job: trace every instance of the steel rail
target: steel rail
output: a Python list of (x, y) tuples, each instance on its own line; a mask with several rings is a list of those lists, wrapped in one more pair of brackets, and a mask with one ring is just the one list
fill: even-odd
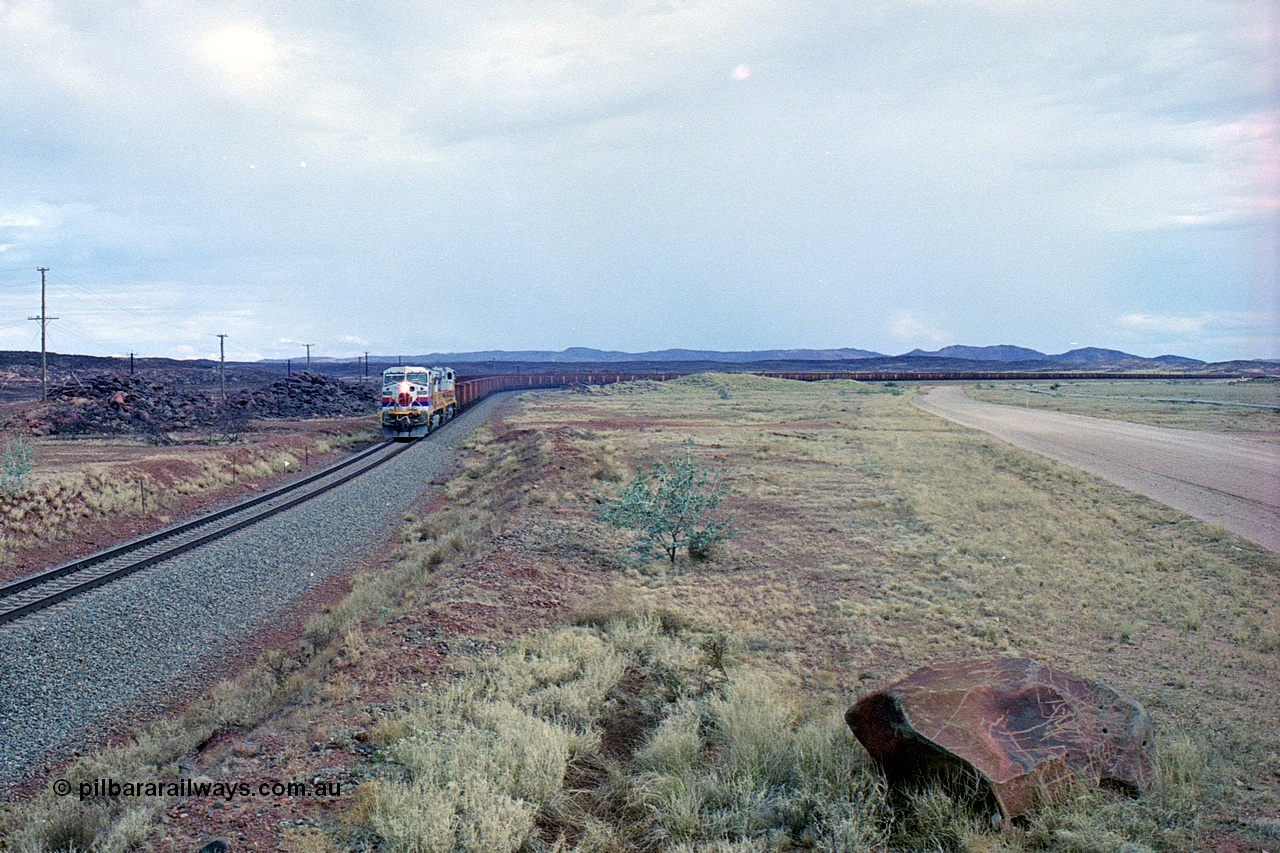
[[(233, 504), (211, 513), (69, 563), (0, 586), (0, 625), (11, 621), (175, 556), (241, 529), (333, 489), (395, 457), (413, 445), (386, 441), (277, 489)], [(54, 591), (40, 595), (41, 587), (54, 586)], [(109, 567), (102, 564), (125, 560), (121, 566)], [(141, 554), (135, 559), (129, 559), (130, 554)]]
[(29, 587), (45, 583), (55, 578), (77, 571), (186, 532), (195, 528), (280, 496), (288, 492), (305, 486), (338, 470), (357, 463), (385, 447), (390, 442), (381, 442), (354, 455), (282, 486), (277, 489), (233, 503), (211, 513), (163, 529), (131, 541), (44, 571), (11, 582), (0, 586), (0, 600)]

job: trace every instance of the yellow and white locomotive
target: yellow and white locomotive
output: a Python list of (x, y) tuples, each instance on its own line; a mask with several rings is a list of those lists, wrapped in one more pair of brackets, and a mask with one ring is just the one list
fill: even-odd
[(422, 437), (453, 417), (457, 410), (455, 390), (455, 373), (451, 368), (435, 367), (398, 366), (384, 370), (381, 397), (381, 424), (383, 433), (387, 438), (406, 439)]

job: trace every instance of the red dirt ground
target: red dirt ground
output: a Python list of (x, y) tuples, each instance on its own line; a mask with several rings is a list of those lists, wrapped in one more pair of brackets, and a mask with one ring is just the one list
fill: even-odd
[(230, 466), (238, 458), (288, 451), (305, 459), (299, 470), (283, 472), (268, 478), (237, 482), (223, 488), (192, 495), (169, 495), (165, 507), (142, 514), (125, 514), (81, 520), (73, 538), (24, 544), (10, 562), (0, 563), (0, 584), (134, 540), (185, 520), (192, 519), (256, 493), (281, 485), (337, 460), (351, 451), (339, 451), (322, 455), (305, 452), (314, 442), (369, 426), (367, 419), (329, 419), (309, 421), (278, 422), (252, 440), (239, 445), (213, 447), (197, 444), (166, 447), (152, 447), (133, 443), (42, 441), (36, 452), (38, 471), (69, 471), (85, 465), (111, 464), (124, 480), (144, 473), (151, 482), (170, 487), (196, 471), (195, 461), (185, 463), (182, 457), (224, 456)]

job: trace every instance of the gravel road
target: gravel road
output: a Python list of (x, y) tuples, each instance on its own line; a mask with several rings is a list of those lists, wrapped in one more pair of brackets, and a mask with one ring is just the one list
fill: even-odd
[(917, 407), (963, 426), (985, 431), (1009, 443), (1071, 465), (1224, 528), (1270, 550), (1280, 552), (1280, 445), (1268, 439), (1147, 426), (1119, 421), (974, 401), (958, 385), (934, 387), (915, 399)]
[(126, 579), (0, 628), (0, 790), (22, 778), (51, 754), (63, 753), (147, 698), (195, 676), (213, 661), (235, 652), (243, 638), (269, 625), (272, 615), (309, 588), (375, 555), (398, 535), (406, 508), (427, 488), (426, 480), (447, 472), (456, 449), (501, 400), (492, 397), (456, 418), (450, 425), (372, 472), (270, 519)]

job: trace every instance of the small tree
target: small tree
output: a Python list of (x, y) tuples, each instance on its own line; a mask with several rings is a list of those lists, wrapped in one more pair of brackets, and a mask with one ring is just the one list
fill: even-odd
[(0, 442), (0, 495), (15, 496), (22, 493), (26, 490), (28, 476), (32, 468), (30, 443), (19, 437), (5, 436)]
[(713, 545), (734, 535), (729, 519), (718, 521), (706, 519), (707, 513), (716, 508), (728, 490), (722, 486), (722, 472), (705, 470), (686, 456), (655, 464), (651, 473), (641, 472), (626, 488), (618, 499), (604, 506), (600, 514), (601, 519), (616, 526), (635, 530), (637, 534), (636, 550), (643, 554), (657, 547), (662, 549), (674, 565), (679, 549), (687, 548), (691, 557), (705, 560)]

